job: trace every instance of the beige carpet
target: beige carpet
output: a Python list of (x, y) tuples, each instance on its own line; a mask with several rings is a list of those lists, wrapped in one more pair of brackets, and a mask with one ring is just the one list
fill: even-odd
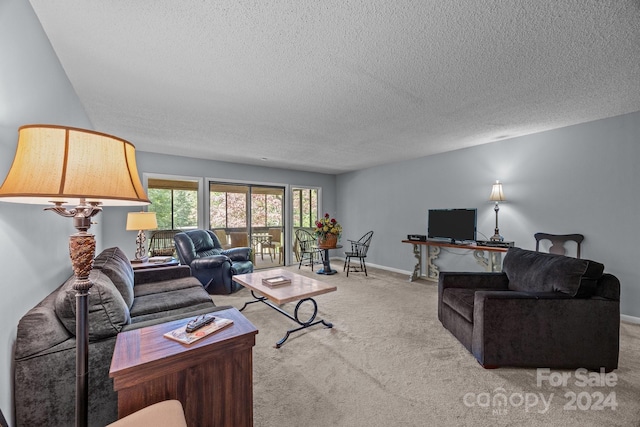
[[(581, 386), (581, 379), (575, 371), (550, 371), (553, 378), (563, 373), (570, 376), (565, 385), (551, 386), (547, 380), (538, 387), (536, 369), (503, 368), (486, 371), (450, 333), (443, 328), (437, 318), (437, 285), (426, 281), (408, 282), (406, 276), (371, 268), (367, 278), (362, 274), (319, 276), (306, 269), (287, 268), (335, 284), (339, 291), (317, 297), (320, 317), (334, 323), (333, 329), (316, 326), (294, 334), (279, 350), (272, 347), (295, 323), (263, 304), (252, 304), (242, 312), (259, 330), (254, 351), (254, 418), (256, 427), (321, 426), (640, 426), (640, 326), (622, 322), (620, 362), (615, 374), (616, 385)], [(246, 289), (231, 296), (213, 296), (217, 305), (231, 305), (239, 309), (251, 296)], [(292, 312), (296, 304), (290, 303), (282, 307)], [(505, 395), (507, 404), (498, 405)]]

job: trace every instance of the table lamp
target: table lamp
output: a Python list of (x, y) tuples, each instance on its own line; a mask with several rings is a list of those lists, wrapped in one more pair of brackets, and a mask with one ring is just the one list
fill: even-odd
[(15, 158), (0, 190), (0, 201), (32, 204), (53, 205), (44, 209), (72, 219), (78, 232), (69, 237), (69, 251), (75, 278), (73, 287), (76, 292), (76, 426), (87, 426), (88, 420), (88, 294), (93, 284), (89, 278), (95, 255), (95, 236), (87, 232), (91, 225), (91, 219), (102, 210), (102, 205), (146, 205), (150, 203), (139, 178), (135, 156), (135, 147), (125, 140), (105, 134), (88, 130), (51, 125), (37, 125), (20, 126)]
[(503, 237), (499, 234), (498, 220), (499, 202), (506, 200), (503, 192), (502, 185), (498, 180), (492, 185), (492, 190), (488, 201), (494, 201), (495, 205), (494, 209), (496, 218), (495, 221), (495, 229), (494, 236), (490, 237), (490, 241), (504, 241)]
[(127, 216), (126, 230), (130, 231), (133, 230), (138, 230), (138, 234), (136, 240), (136, 248), (135, 259), (131, 260), (132, 263), (140, 263), (149, 261), (145, 246), (146, 238), (145, 230), (158, 229), (156, 214), (155, 212), (142, 212), (129, 212)]

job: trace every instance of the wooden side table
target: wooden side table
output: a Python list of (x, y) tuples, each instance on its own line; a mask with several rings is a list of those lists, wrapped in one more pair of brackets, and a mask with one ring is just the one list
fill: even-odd
[(175, 266), (179, 265), (179, 261), (177, 259), (173, 258), (167, 261), (161, 262), (155, 262), (152, 257), (150, 260), (145, 262), (131, 262), (131, 267), (132, 265), (133, 270), (137, 270), (162, 267)]
[(170, 322), (120, 333), (117, 338), (109, 375), (114, 381), (114, 389), (118, 394), (118, 417), (121, 418), (154, 403), (169, 399), (177, 399), (183, 404), (188, 426), (253, 426), (252, 351), (258, 331), (236, 308), (214, 312), (215, 316), (231, 319), (235, 323), (188, 346), (167, 338), (163, 334), (184, 325), (190, 318)]

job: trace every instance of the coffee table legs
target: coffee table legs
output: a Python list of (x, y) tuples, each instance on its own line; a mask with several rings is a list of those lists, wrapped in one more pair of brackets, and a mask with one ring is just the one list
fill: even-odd
[[(322, 319), (316, 320), (318, 309), (316, 301), (312, 298), (305, 298), (300, 300), (296, 305), (293, 316), (279, 307), (271, 303), (266, 297), (258, 295), (252, 290), (251, 293), (255, 300), (246, 302), (242, 308), (238, 311), (243, 311), (247, 305), (258, 302), (262, 302), (300, 325), (300, 327), (288, 330), (283, 338), (276, 343), (274, 347), (279, 349), (289, 337), (291, 333), (296, 332), (321, 323), (328, 328), (332, 328), (333, 324)], [(307, 302), (311, 302), (313, 306), (313, 312), (307, 320), (301, 320), (299, 314), (300, 307)]]

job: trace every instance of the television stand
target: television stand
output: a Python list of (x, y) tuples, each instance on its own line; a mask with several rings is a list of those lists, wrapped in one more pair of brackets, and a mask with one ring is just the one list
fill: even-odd
[[(509, 247), (501, 246), (482, 246), (474, 243), (464, 244), (447, 243), (446, 241), (420, 241), (402, 240), (402, 243), (408, 243), (413, 245), (413, 253), (417, 262), (411, 275), (408, 281), (413, 281), (422, 278), (433, 281), (439, 281), (439, 267), (434, 263), (437, 259), (442, 247), (454, 248), (472, 250), (476, 262), (489, 272), (500, 272), (502, 264), (502, 253), (507, 252)], [(424, 275), (423, 262), (423, 248), (427, 247), (427, 272), (426, 276)], [(489, 253), (485, 258), (485, 252)]]

